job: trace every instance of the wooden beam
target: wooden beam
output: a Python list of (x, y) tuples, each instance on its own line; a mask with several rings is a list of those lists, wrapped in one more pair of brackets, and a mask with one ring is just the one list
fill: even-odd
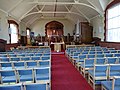
[(33, 9), (37, 6), (37, 4), (35, 5), (29, 10), (24, 14), (23, 14), (19, 20), (20, 21)]
[[(100, 14), (101, 14), (101, 11), (98, 9), (93, 5), (92, 4), (90, 5), (84, 3), (74, 2), (29, 2), (25, 4), (32, 4), (45, 5), (56, 5), (54, 4), (63, 5), (82, 5), (90, 8), (96, 11)], [(87, 2), (92, 3), (90, 1)]]
[[(29, 16), (29, 15), (41, 13), (42, 15), (42, 13), (45, 14), (52, 14), (56, 13), (65, 14), (75, 14), (81, 16), (79, 13), (73, 12), (56, 12), (52, 11), (48, 12), (47, 10), (47, 12), (43, 11), (45, 12), (38, 11), (40, 12), (36, 12), (30, 13), (24, 16), (25, 17)], [(83, 16), (82, 15), (82, 17), (83, 17)]]

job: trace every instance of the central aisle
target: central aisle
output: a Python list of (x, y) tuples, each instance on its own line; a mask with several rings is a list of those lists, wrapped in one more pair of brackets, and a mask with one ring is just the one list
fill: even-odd
[(68, 60), (65, 56), (64, 54), (58, 55), (54, 55), (56, 54), (52, 55), (52, 85), (51, 83), (52, 87), (52, 90), (93, 90), (87, 82), (82, 76), (75, 68)]

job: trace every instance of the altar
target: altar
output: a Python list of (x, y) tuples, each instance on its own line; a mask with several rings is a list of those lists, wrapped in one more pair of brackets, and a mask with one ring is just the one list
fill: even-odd
[(54, 47), (54, 51), (59, 52), (61, 51), (61, 48), (64, 48), (64, 42), (54, 42), (56, 43), (51, 42), (51, 45), (55, 46)]

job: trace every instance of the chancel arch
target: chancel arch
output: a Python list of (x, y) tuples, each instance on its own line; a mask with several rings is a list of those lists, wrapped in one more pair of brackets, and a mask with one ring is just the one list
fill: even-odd
[(57, 21), (50, 21), (52, 22), (48, 22), (45, 26), (45, 33), (48, 38), (50, 41), (51, 43), (51, 41), (55, 42), (55, 41), (59, 42), (61, 38), (64, 34), (63, 27), (64, 29), (64, 25), (61, 23)]
[(45, 26), (45, 29), (46, 33), (44, 33), (48, 36), (55, 35), (63, 35), (64, 31), (63, 33), (63, 26), (64, 28), (63, 24), (57, 21), (50, 21), (52, 22), (48, 22)]

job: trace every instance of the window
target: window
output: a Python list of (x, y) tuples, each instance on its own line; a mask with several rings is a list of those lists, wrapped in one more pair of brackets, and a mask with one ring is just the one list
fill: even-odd
[(31, 39), (30, 36), (30, 29), (28, 28), (26, 29), (27, 33), (27, 43), (28, 45), (31, 44), (30, 39)]
[(106, 21), (107, 25), (106, 23), (107, 27), (106, 36), (106, 41), (111, 42), (120, 42), (120, 4), (117, 4), (112, 7), (107, 9), (107, 17)]
[(10, 39), (10, 43), (18, 43), (18, 25), (13, 21), (10, 20), (8, 21), (9, 25), (9, 29), (10, 31), (9, 30)]
[(31, 30), (27, 29), (27, 38), (30, 38), (30, 31)]
[(17, 26), (14, 24), (10, 24), (11, 36), (11, 43), (17, 43), (18, 41), (18, 33)]

